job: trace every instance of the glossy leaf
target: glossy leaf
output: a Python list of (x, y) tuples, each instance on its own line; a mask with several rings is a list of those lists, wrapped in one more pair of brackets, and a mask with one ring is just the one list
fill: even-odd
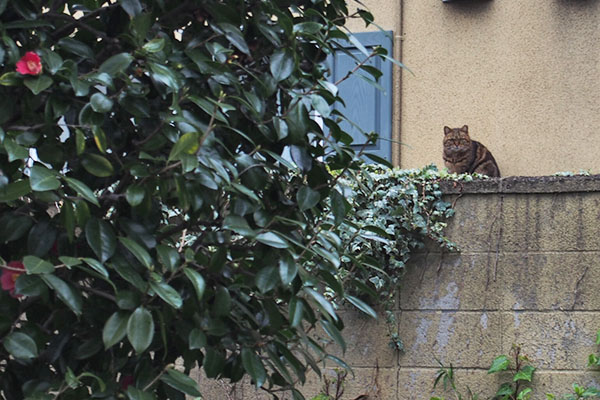
[(113, 76), (126, 70), (134, 59), (130, 54), (126, 53), (119, 53), (109, 58), (101, 64), (99, 68), (99, 72), (109, 74), (107, 75)]
[(42, 92), (47, 89), (53, 84), (53, 79), (48, 76), (43, 75), (37, 78), (33, 78), (25, 79), (24, 82), (25, 86), (31, 90), (34, 95), (38, 95)]
[(191, 132), (185, 134), (181, 136), (173, 147), (169, 155), (168, 160), (170, 161), (178, 158), (183, 154), (194, 154), (198, 150), (199, 142), (199, 132)]
[(133, 185), (128, 187), (125, 194), (127, 202), (133, 207), (139, 206), (143, 202), (145, 195), (145, 191), (144, 187), (137, 185)]
[(173, 369), (167, 369), (166, 374), (163, 374), (160, 379), (163, 382), (177, 390), (190, 396), (201, 396), (201, 394), (197, 388), (197, 382), (192, 378), (177, 370)]
[(165, 282), (158, 282), (150, 281), (150, 286), (163, 300), (176, 309), (181, 308), (183, 301), (181, 297), (177, 291), (171, 286)]
[(132, 313), (128, 320), (127, 327), (127, 337), (135, 351), (139, 354), (146, 350), (150, 345), (154, 336), (154, 321), (151, 313), (144, 307), (140, 306)]
[(118, 311), (113, 313), (105, 323), (102, 333), (102, 339), (106, 350), (122, 340), (126, 336), (127, 332), (127, 326), (130, 315), (127, 311)]
[(86, 200), (100, 208), (98, 200), (94, 193), (87, 185), (80, 181), (76, 179), (68, 177), (64, 177), (64, 179), (69, 187), (70, 187), (77, 192), (79, 196), (83, 197)]
[(55, 190), (60, 187), (60, 182), (57, 178), (55, 172), (45, 167), (38, 165), (33, 165), (30, 170), (30, 183), (32, 191), (38, 191)]
[(301, 212), (307, 210), (317, 205), (320, 200), (320, 196), (318, 192), (307, 186), (303, 186), (298, 190), (296, 198)]
[(36, 344), (34, 340), (28, 335), (22, 332), (12, 332), (5, 336), (2, 342), (5, 349), (14, 357), (18, 359), (31, 359), (37, 357), (38, 353), (38, 349)]
[(25, 256), (23, 259), (23, 264), (24, 264), (28, 274), (44, 274), (51, 273), (55, 271), (54, 265), (49, 262), (34, 256)]
[(85, 235), (87, 243), (97, 256), (101, 263), (104, 263), (114, 255), (116, 248), (116, 237), (110, 224), (103, 220), (92, 218), (87, 223), (85, 227)]
[(272, 247), (277, 248), (281, 248), (281, 249), (289, 247), (288, 243), (281, 237), (279, 235), (272, 232), (265, 232), (257, 235), (256, 239), (260, 242)]
[(41, 275), (46, 284), (52, 289), (54, 290), (58, 298), (64, 303), (77, 315), (81, 315), (83, 304), (83, 300), (80, 292), (73, 288), (72, 286), (56, 276), (48, 274), (50, 275)]
[(128, 238), (122, 237), (117, 238), (138, 260), (144, 266), (149, 269), (151, 269), (153, 265), (153, 260), (149, 253), (140, 245), (134, 241)]
[(255, 386), (258, 388), (262, 387), (266, 380), (267, 376), (266, 371), (259, 357), (255, 353), (255, 352), (248, 348), (242, 348), (241, 354), (242, 356), (242, 361), (244, 368), (248, 373), (254, 382)]
[(100, 177), (108, 177), (114, 174), (114, 169), (112, 165), (108, 159), (100, 155), (96, 154), (87, 154), (82, 160), (82, 165), (86, 171), (95, 176)]
[(203, 297), (205, 291), (206, 285), (205, 281), (201, 274), (194, 270), (186, 267), (183, 271), (186, 276), (193, 286), (197, 297), (198, 301), (201, 301)]
[(21, 180), (13, 183), (10, 183), (4, 186), (0, 187), (0, 202), (8, 202), (13, 201), (25, 196), (31, 192), (31, 188), (28, 180)]
[(287, 49), (281, 49), (272, 55), (270, 59), (270, 69), (271, 73), (276, 80), (281, 81), (287, 78), (291, 75), (294, 70), (295, 64), (294, 55), (291, 50)]

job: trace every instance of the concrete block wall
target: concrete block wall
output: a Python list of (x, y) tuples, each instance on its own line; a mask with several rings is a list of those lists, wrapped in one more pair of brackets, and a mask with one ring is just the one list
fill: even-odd
[[(506, 376), (486, 374), (495, 356), (510, 353), (513, 344), (518, 344), (538, 369), (534, 375), (535, 400), (546, 398), (545, 393), (566, 394), (574, 382), (600, 388), (600, 372), (587, 369), (587, 356), (598, 351), (595, 341), (596, 332), (600, 328), (600, 177), (518, 177), (474, 182), (444, 187), (449, 200), (455, 201), (456, 214), (448, 225), (447, 236), (461, 247), (460, 253), (441, 252), (433, 245), (416, 255), (408, 268), (400, 291), (397, 312), (400, 334), (406, 349), (402, 354), (388, 348), (389, 339), (384, 321), (374, 321), (352, 312), (343, 313), (348, 350), (343, 357), (354, 369), (354, 377), (347, 377), (344, 399), (353, 400), (362, 395), (369, 395), (365, 399), (403, 400), (427, 400), (434, 395), (452, 397), (442, 391), (432, 389), (439, 361), (446, 365), (452, 363), (460, 387), (468, 386), (483, 399), (490, 399)], [(208, 399), (269, 399), (247, 385), (237, 385), (233, 394), (225, 389), (227, 385), (201, 380)], [(323, 384), (314, 377), (301, 389), (308, 399), (317, 393)], [(334, 371), (325, 371), (330, 377)]]

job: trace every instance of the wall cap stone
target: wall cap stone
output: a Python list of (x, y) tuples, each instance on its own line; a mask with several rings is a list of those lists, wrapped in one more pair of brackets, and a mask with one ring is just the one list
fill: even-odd
[(499, 178), (479, 179), (468, 182), (456, 181), (444, 181), (440, 182), (440, 189), (445, 194), (464, 194), (469, 193), (478, 194), (541, 193), (561, 193), (584, 192), (600, 192), (600, 175), (577, 175), (573, 176), (536, 176), (532, 177), (524, 176), (514, 176), (503, 178)]

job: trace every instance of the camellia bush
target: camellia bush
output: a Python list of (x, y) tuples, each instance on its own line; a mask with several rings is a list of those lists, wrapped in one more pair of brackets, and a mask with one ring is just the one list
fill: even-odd
[[(227, 378), (235, 383), (245, 376), (275, 396), (285, 391), (302, 400), (294, 385), (304, 382), (309, 368), (319, 373), (320, 361), (327, 358), (344, 366), (343, 361), (327, 353), (315, 338), (317, 330), (343, 346), (342, 324), (332, 304), (342, 298), (371, 316), (375, 314), (358, 293), (345, 291), (337, 270), (342, 262), (361, 262), (340, 239), (339, 230), (351, 209), (338, 183), (342, 176), (361, 167), (350, 145), (351, 139), (339, 126), (344, 117), (332, 107), (339, 99), (337, 83), (329, 80), (325, 58), (338, 48), (337, 40), (354, 40), (343, 27), (349, 17), (371, 22), (371, 14), (339, 0), (0, 0), (0, 267), (2, 271), (0, 298), (0, 393), (5, 400), (87, 399), (184, 399), (186, 395), (201, 397), (202, 389), (187, 374), (197, 366), (210, 378)], [(376, 79), (379, 72), (366, 65), (365, 59), (387, 56), (382, 48), (369, 54), (365, 49), (355, 68)], [(317, 111), (322, 119), (322, 127), (310, 117)]]

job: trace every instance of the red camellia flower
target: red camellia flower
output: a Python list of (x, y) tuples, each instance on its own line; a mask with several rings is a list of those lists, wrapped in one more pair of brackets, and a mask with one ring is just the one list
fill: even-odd
[(129, 375), (121, 377), (120, 384), (122, 389), (125, 390), (131, 385), (135, 383), (135, 380), (133, 376)]
[(38, 75), (42, 73), (42, 66), (40, 57), (34, 52), (27, 52), (16, 64), (16, 71), (23, 75)]
[(15, 293), (15, 283), (17, 279), (25, 270), (23, 263), (19, 261), (12, 261), (7, 264), (8, 268), (3, 268), (2, 273), (0, 277), (0, 281), (2, 289), (9, 292), (12, 297), (17, 298), (23, 296)]

